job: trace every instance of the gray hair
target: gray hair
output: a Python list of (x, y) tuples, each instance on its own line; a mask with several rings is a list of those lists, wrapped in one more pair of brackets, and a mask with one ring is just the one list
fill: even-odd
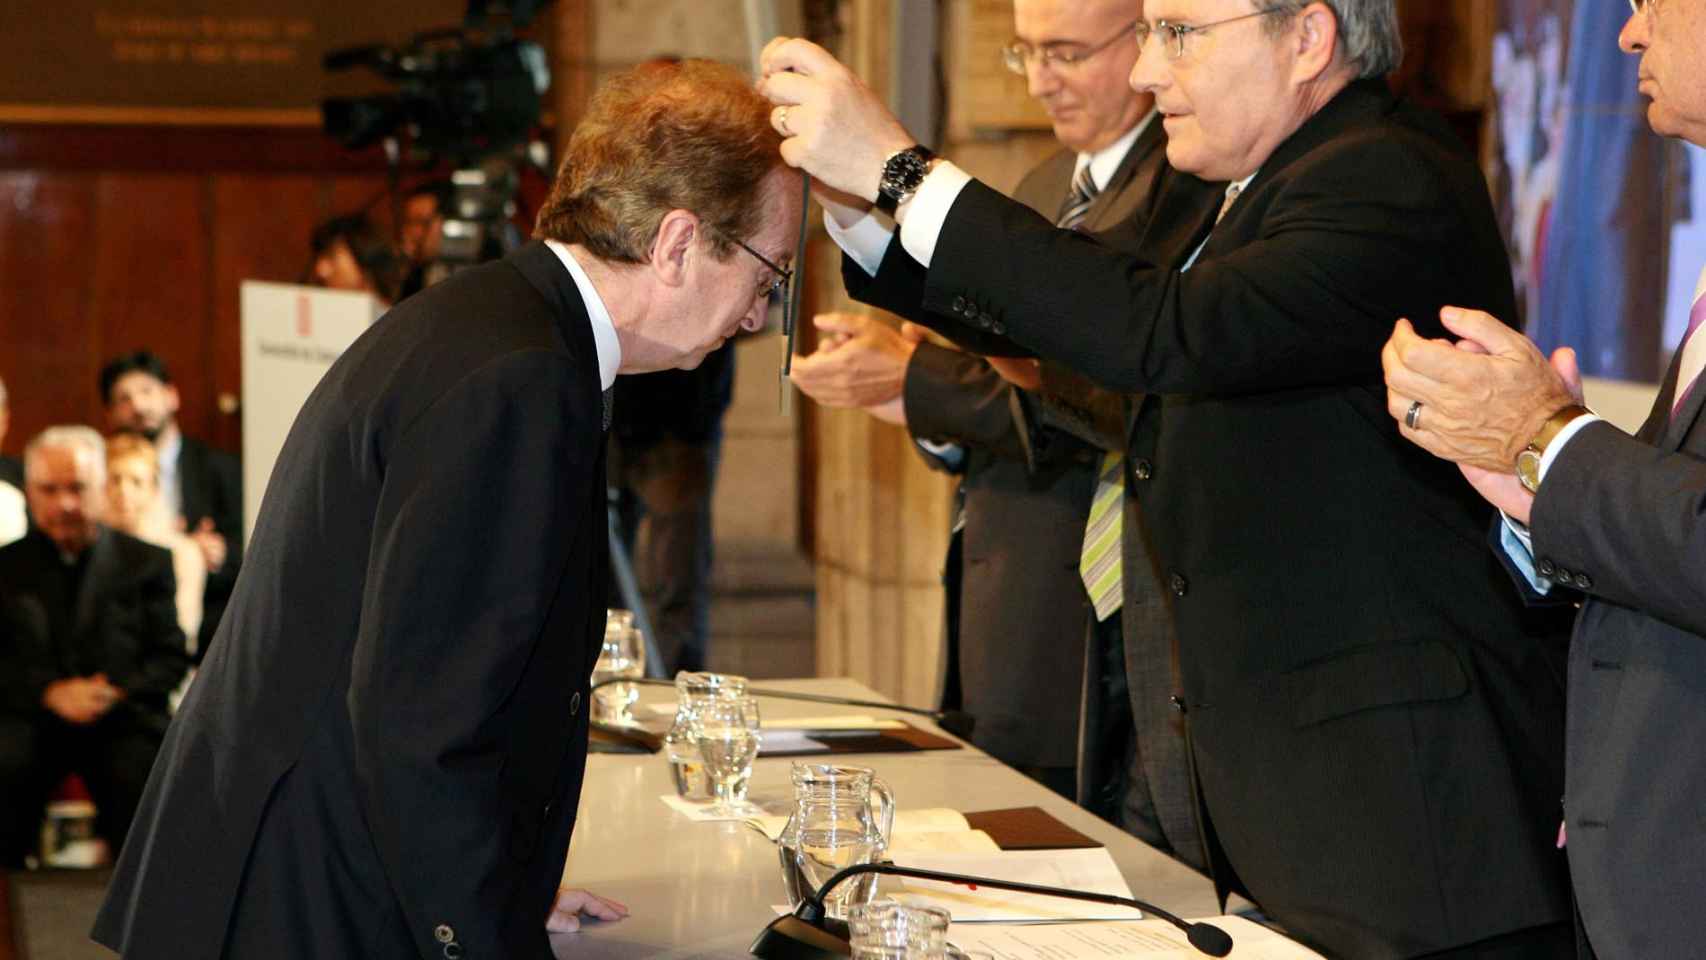
[(92, 480), (97, 485), (104, 483), (106, 470), (105, 466), (106, 448), (104, 439), (98, 431), (90, 427), (81, 425), (60, 425), (47, 428), (35, 436), (27, 445), (24, 452), (26, 477), (38, 451), (63, 448), (89, 451), (93, 474)]
[[(1377, 78), (1395, 71), (1403, 60), (1403, 45), (1397, 17), (1395, 0), (1255, 0), (1258, 11), (1282, 11), (1286, 20), (1293, 18), (1313, 2), (1321, 2), (1331, 9), (1338, 23), (1338, 42), (1347, 62), (1357, 69), (1359, 79)], [(1276, 22), (1268, 25), (1269, 30), (1276, 33), (1283, 28), (1281, 18), (1273, 18)]]

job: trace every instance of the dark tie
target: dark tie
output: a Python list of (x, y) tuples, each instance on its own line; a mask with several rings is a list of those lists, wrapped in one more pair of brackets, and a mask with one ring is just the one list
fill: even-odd
[(1090, 174), (1089, 166), (1086, 164), (1077, 171), (1057, 222), (1057, 226), (1063, 229), (1072, 229), (1078, 227), (1086, 217), (1099, 191)]
[(612, 422), (613, 402), (613, 387), (603, 390), (602, 395), (602, 429), (607, 432)]

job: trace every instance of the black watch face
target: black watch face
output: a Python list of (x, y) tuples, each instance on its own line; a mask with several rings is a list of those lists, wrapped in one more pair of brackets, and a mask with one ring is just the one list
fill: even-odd
[(920, 149), (915, 147), (898, 153), (887, 161), (881, 186), (884, 192), (897, 199), (911, 194), (921, 184), (927, 168), (928, 158)]

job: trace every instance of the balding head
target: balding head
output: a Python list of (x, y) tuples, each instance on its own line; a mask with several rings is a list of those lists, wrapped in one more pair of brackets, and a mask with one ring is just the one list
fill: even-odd
[(58, 426), (48, 428), (31, 441), (25, 451), (25, 493), (30, 513), (36, 524), (67, 556), (78, 556), (94, 542), (104, 502), (105, 464), (105, 444), (100, 434), (87, 426)]
[(1126, 0), (1014, 0), (1015, 49), (1023, 54), (1028, 92), (1048, 111), (1056, 137), (1069, 149), (1082, 153), (1095, 152), (1113, 144), (1149, 112), (1153, 100), (1132, 90), (1127, 80), (1138, 53), (1131, 27), (1141, 16), (1142, 4)]

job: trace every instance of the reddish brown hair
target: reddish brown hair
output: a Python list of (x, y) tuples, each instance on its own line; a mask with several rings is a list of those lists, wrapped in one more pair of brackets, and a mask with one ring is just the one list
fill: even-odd
[(780, 139), (770, 125), (771, 105), (756, 92), (750, 79), (732, 67), (703, 60), (685, 60), (678, 63), (650, 62), (612, 77), (601, 86), (573, 134), (550, 196), (536, 220), (534, 237), (581, 245), (605, 261), (639, 263), (647, 260), (661, 220), (672, 209), (693, 211), (708, 228), (712, 252), (722, 258), (732, 253), (731, 237), (743, 239), (755, 233), (761, 224), (760, 190), (767, 173), (781, 166)]

